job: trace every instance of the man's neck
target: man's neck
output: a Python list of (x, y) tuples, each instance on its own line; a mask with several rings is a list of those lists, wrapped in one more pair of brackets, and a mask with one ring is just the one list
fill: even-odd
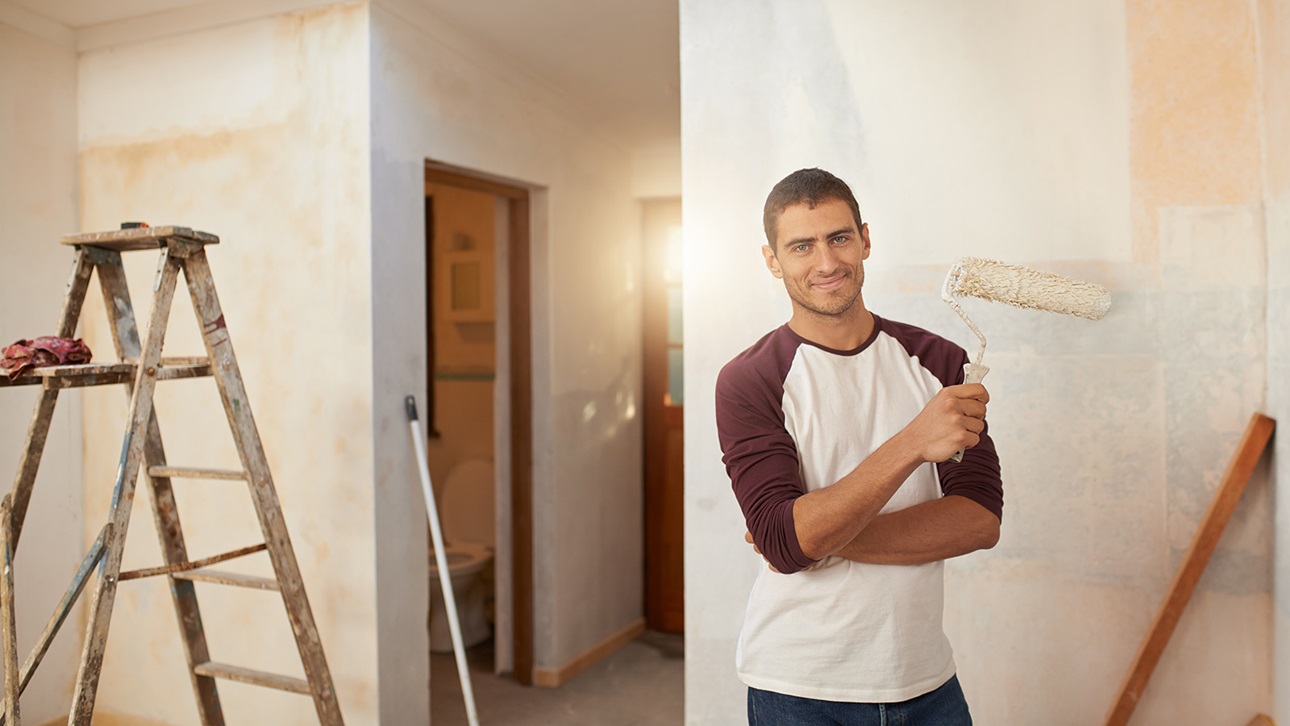
[(841, 315), (823, 315), (806, 310), (794, 305), (793, 315), (788, 324), (792, 331), (803, 338), (821, 346), (836, 350), (853, 350), (863, 344), (873, 333), (875, 322), (873, 315), (861, 304), (857, 303), (851, 310)]

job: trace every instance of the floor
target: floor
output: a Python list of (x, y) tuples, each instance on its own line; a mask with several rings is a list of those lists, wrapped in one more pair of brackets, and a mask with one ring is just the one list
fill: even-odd
[[(558, 689), (523, 687), (510, 678), (492, 675), (493, 650), (491, 641), (467, 650), (472, 684), (480, 726), (673, 726), (684, 722), (683, 636), (649, 631)], [(453, 654), (431, 654), (431, 721), (434, 726), (454, 726), (468, 724)]]

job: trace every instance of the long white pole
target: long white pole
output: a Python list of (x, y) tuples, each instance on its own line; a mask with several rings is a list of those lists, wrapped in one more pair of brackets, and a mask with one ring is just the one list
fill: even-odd
[(409, 420), (428, 517), (441, 588), (448, 617), (456, 663), (470, 726), (479, 726), (478, 718), (459, 621), (455, 596), (453, 592), (447, 556), (432, 488), (424, 442), (413, 396), (406, 396), (405, 409)]

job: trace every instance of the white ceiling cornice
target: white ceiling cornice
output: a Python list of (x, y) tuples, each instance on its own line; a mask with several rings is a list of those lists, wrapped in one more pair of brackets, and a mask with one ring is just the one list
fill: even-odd
[(23, 31), (46, 40), (68, 49), (76, 49), (76, 33), (72, 28), (34, 13), (4, 0), (0, 0), (0, 24), (9, 25)]
[(615, 148), (630, 150), (670, 143), (680, 136), (679, 53), (677, 46), (677, 0), (0, 0), (0, 22), (78, 53), (91, 53), (329, 6), (367, 8), (372, 13), (415, 28), (441, 48), (571, 121), (578, 128)]
[(78, 28), (75, 32), (77, 50), (84, 52), (145, 41), (328, 5), (343, 4), (343, 0), (211, 0), (202, 4), (176, 8), (152, 14)]

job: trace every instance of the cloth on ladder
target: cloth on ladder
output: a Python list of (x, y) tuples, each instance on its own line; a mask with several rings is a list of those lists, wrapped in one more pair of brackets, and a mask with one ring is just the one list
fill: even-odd
[(64, 338), (52, 336), (44, 336), (29, 340), (19, 340), (0, 351), (0, 368), (7, 368), (10, 380), (15, 379), (32, 368), (58, 365), (81, 364), (90, 362), (92, 355), (90, 350), (81, 339)]

